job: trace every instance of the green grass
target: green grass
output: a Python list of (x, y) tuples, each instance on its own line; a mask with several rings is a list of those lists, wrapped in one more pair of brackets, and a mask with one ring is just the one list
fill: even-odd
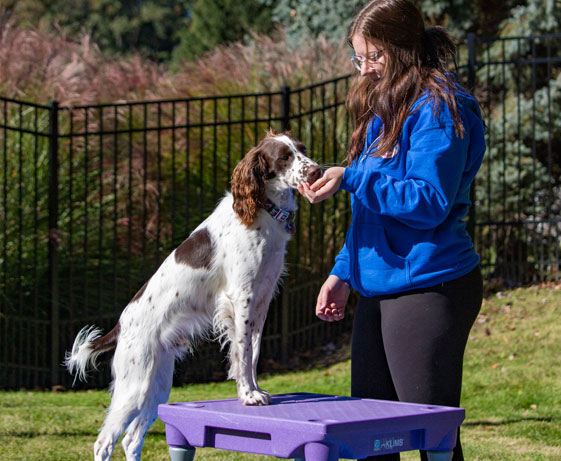
[[(461, 431), (467, 460), (561, 460), (561, 366), (559, 358), (561, 339), (561, 286), (515, 289), (486, 299), (480, 316), (472, 332), (466, 353), (462, 407), (466, 408), (467, 417)], [(0, 460), (75, 460), (92, 459), (92, 446), (110, 399), (105, 391), (94, 391), (58, 393), (21, 391), (17, 392), (0, 392)], [(272, 393), (301, 392), (315, 392), (349, 395), (350, 361), (346, 359), (329, 366), (303, 371), (261, 377), (261, 385)], [(225, 382), (174, 388), (169, 401), (232, 398), (235, 394), (235, 383)], [(148, 433), (143, 452), (143, 460), (168, 460), (163, 424), (157, 420)], [(214, 460), (271, 460), (275, 458), (209, 449), (197, 449), (197, 459)], [(119, 445), (112, 459), (118, 461), (125, 460)], [(415, 452), (401, 455), (404, 460), (419, 459)]]

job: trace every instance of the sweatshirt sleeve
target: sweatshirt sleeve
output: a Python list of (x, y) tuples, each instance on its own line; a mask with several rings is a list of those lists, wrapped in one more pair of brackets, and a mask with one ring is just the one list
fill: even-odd
[(345, 282), (351, 287), (350, 277), (350, 261), (349, 254), (346, 243), (345, 244), (335, 259), (335, 263), (330, 275), (334, 275)]
[(463, 138), (457, 138), (452, 124), (433, 126), (413, 131), (410, 137), (409, 151), (399, 153), (406, 156), (406, 171), (402, 179), (383, 174), (376, 170), (366, 171), (351, 167), (345, 169), (341, 188), (354, 194), (355, 198), (374, 213), (390, 216), (411, 227), (421, 229), (434, 228), (442, 222), (449, 213), (460, 186), (463, 172), (466, 163), (469, 140), (469, 132), (467, 128)]

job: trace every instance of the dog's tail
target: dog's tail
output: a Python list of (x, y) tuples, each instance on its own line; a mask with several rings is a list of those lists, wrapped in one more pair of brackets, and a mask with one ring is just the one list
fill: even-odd
[(82, 381), (87, 380), (87, 369), (89, 365), (95, 370), (97, 370), (96, 358), (102, 353), (112, 350), (116, 347), (120, 329), (120, 325), (118, 323), (116, 327), (104, 336), (102, 336), (102, 331), (94, 327), (86, 326), (76, 336), (71, 352), (66, 354), (64, 364), (71, 374), (76, 374), (74, 381), (78, 378)]

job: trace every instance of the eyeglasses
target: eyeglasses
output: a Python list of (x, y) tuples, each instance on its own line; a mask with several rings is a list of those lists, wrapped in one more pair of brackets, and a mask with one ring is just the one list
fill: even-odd
[(381, 49), (383, 50), (378, 50), (369, 54), (366, 58), (360, 56), (354, 55), (350, 57), (351, 61), (356, 68), (360, 71), (365, 61), (368, 69), (373, 69), (375, 64), (379, 61), (380, 56), (382, 55), (385, 50)]

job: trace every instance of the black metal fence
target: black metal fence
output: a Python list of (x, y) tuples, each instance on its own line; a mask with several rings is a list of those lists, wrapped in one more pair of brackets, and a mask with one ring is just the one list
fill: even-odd
[[(112, 327), (126, 303), (163, 260), (213, 208), (228, 186), (232, 168), (269, 128), (288, 130), (306, 143), (311, 156), (323, 165), (341, 162), (350, 134), (350, 124), (343, 106), (350, 79), (346, 76), (300, 89), (282, 88), (279, 92), (73, 107), (43, 106), (0, 97), (0, 387), (29, 387), (71, 383), (71, 378), (60, 365), (77, 332), (84, 324), (95, 324), (107, 330)], [(488, 151), (476, 185), (470, 223), (486, 277), (512, 284), (559, 279), (560, 221), (560, 127), (552, 115), (561, 102), (559, 86), (561, 35), (496, 40), (471, 38), (460, 49), (460, 77), (478, 95), (486, 117)], [(351, 217), (347, 199), (341, 195), (314, 207), (301, 202), (295, 238), (289, 245), (288, 275), (270, 310), (263, 341), (262, 357), (286, 363), (294, 352), (318, 346), (350, 327), (350, 317), (338, 326), (317, 321), (314, 315), (315, 296), (343, 241)], [(205, 345), (181, 366), (181, 378), (190, 381), (224, 377), (225, 364), (216, 344)], [(104, 386), (109, 380), (108, 366), (90, 384)]]
[(470, 35), (460, 57), (465, 64), (463, 70), (481, 105), (486, 119), (488, 148), (473, 191), (472, 224), (477, 249), (482, 258), (482, 264), (486, 277), (501, 285), (510, 286), (543, 281), (559, 281), (561, 238), (561, 127), (555, 113), (561, 111), (561, 34), (495, 39), (480, 38)]

